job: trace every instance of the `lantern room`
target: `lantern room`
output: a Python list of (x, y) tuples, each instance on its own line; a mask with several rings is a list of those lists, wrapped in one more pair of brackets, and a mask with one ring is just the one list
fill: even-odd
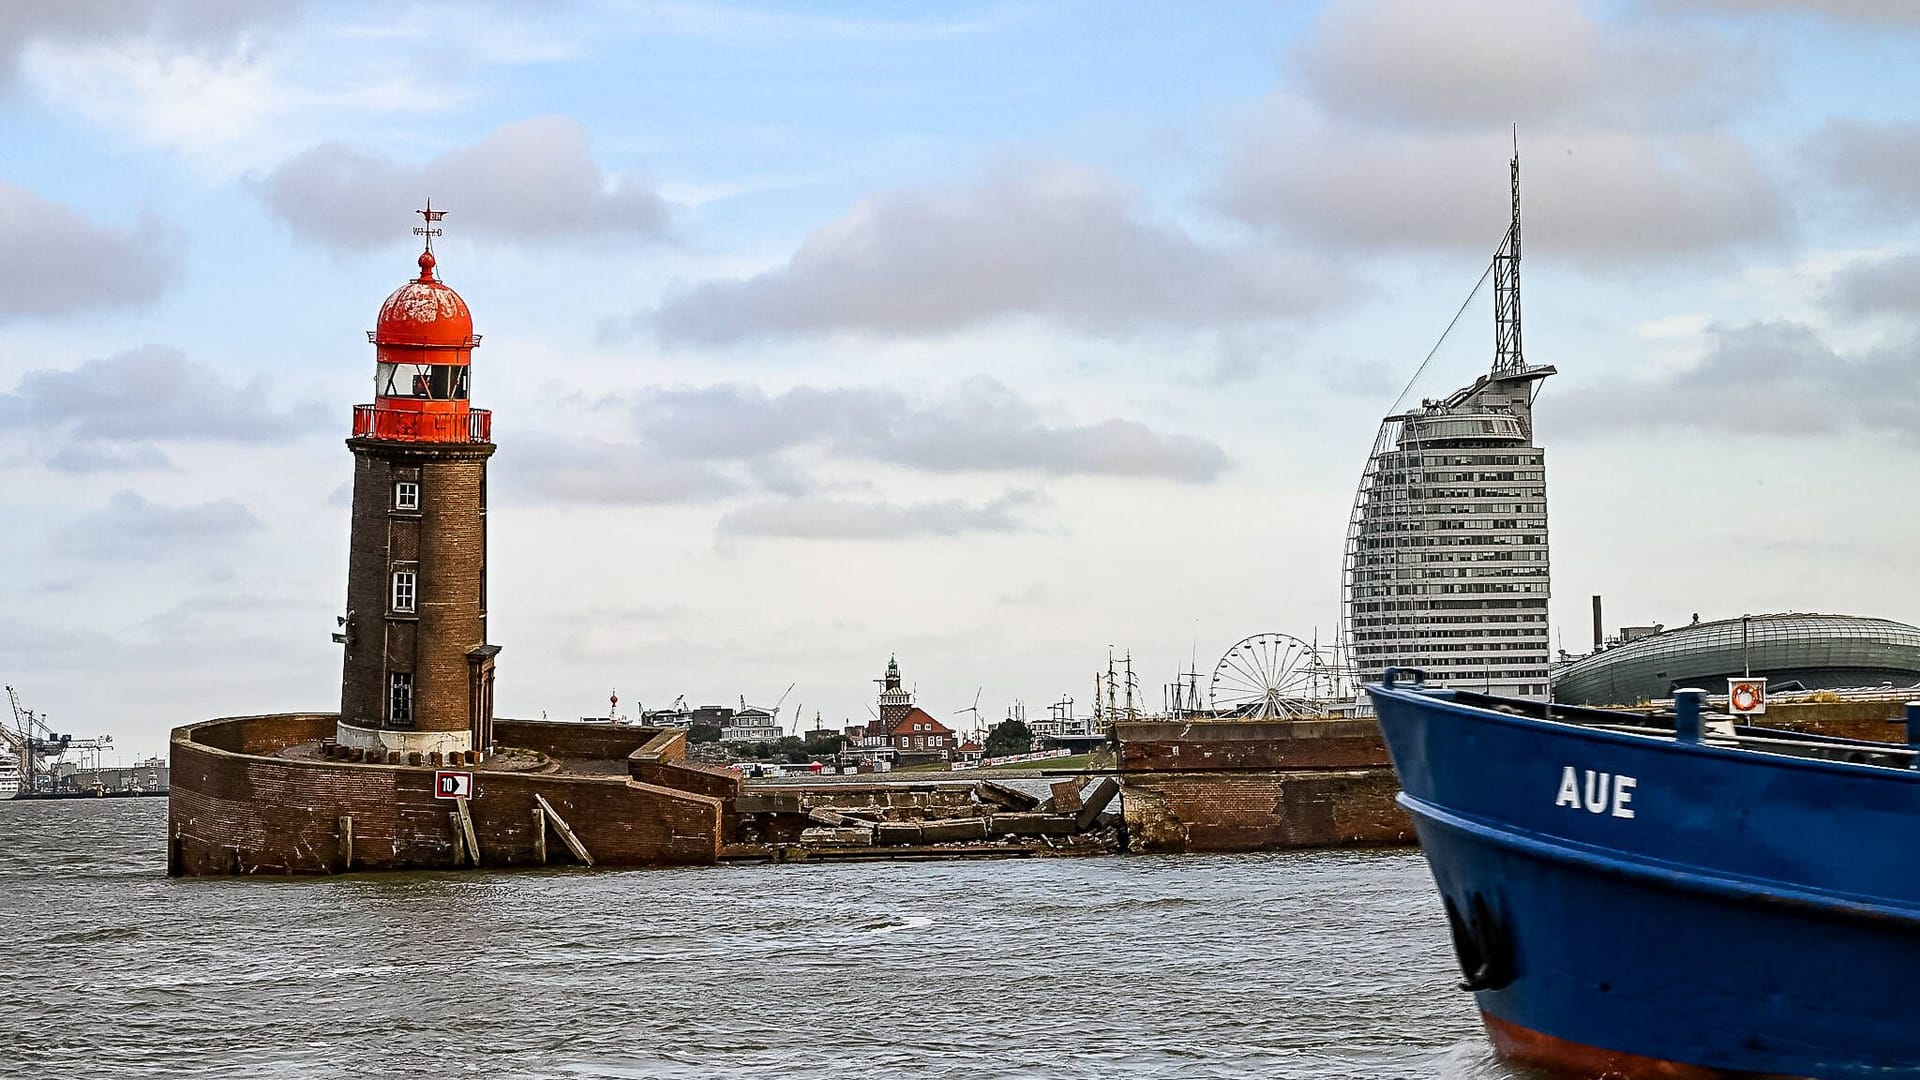
[(445, 211), (433, 211), (430, 206), (421, 212), (428, 225), (414, 231), (427, 237), (426, 250), (418, 257), (419, 276), (394, 291), (382, 305), (376, 326), (367, 336), (377, 349), (373, 404), (355, 406), (354, 437), (397, 441), (454, 443), (490, 441), (490, 412), (469, 407), (471, 354), (481, 340), (473, 331), (471, 313), (461, 296), (434, 276), (437, 260), (431, 249), (432, 238), (441, 231), (432, 225)]

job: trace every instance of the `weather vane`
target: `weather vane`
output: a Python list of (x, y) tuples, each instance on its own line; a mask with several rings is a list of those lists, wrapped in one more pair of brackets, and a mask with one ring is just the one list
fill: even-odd
[(443, 230), (433, 224), (444, 218), (446, 211), (437, 211), (432, 209), (430, 196), (425, 208), (414, 211), (422, 216), (425, 223), (422, 227), (414, 227), (412, 231), (414, 235), (425, 237), (426, 249), (430, 253), (433, 238), (443, 234)]

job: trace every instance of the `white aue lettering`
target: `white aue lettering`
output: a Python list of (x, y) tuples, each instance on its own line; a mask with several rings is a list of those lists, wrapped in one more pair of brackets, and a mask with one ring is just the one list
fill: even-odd
[(1577, 770), (1573, 765), (1564, 766), (1555, 805), (1578, 809), (1583, 808), (1594, 814), (1611, 813), (1615, 818), (1635, 818), (1635, 812), (1630, 805), (1638, 778), (1590, 770)]

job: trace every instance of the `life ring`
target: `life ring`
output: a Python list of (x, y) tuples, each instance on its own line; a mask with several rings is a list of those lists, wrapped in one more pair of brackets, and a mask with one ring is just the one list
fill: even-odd
[(1732, 690), (1730, 703), (1734, 712), (1745, 713), (1754, 711), (1760, 705), (1760, 691), (1753, 683), (1736, 683)]

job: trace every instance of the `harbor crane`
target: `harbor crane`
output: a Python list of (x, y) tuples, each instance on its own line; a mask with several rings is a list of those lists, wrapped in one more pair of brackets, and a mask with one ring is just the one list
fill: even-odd
[(71, 750), (83, 754), (82, 763), (97, 770), (100, 752), (112, 746), (112, 736), (76, 740), (71, 734), (55, 733), (46, 722), (45, 717), (21, 706), (16, 689), (8, 684), (5, 688), (12, 717), (11, 724), (0, 720), (0, 752), (13, 756), (18, 763), (23, 793), (32, 793), (52, 785), (51, 768), (56, 761)]

